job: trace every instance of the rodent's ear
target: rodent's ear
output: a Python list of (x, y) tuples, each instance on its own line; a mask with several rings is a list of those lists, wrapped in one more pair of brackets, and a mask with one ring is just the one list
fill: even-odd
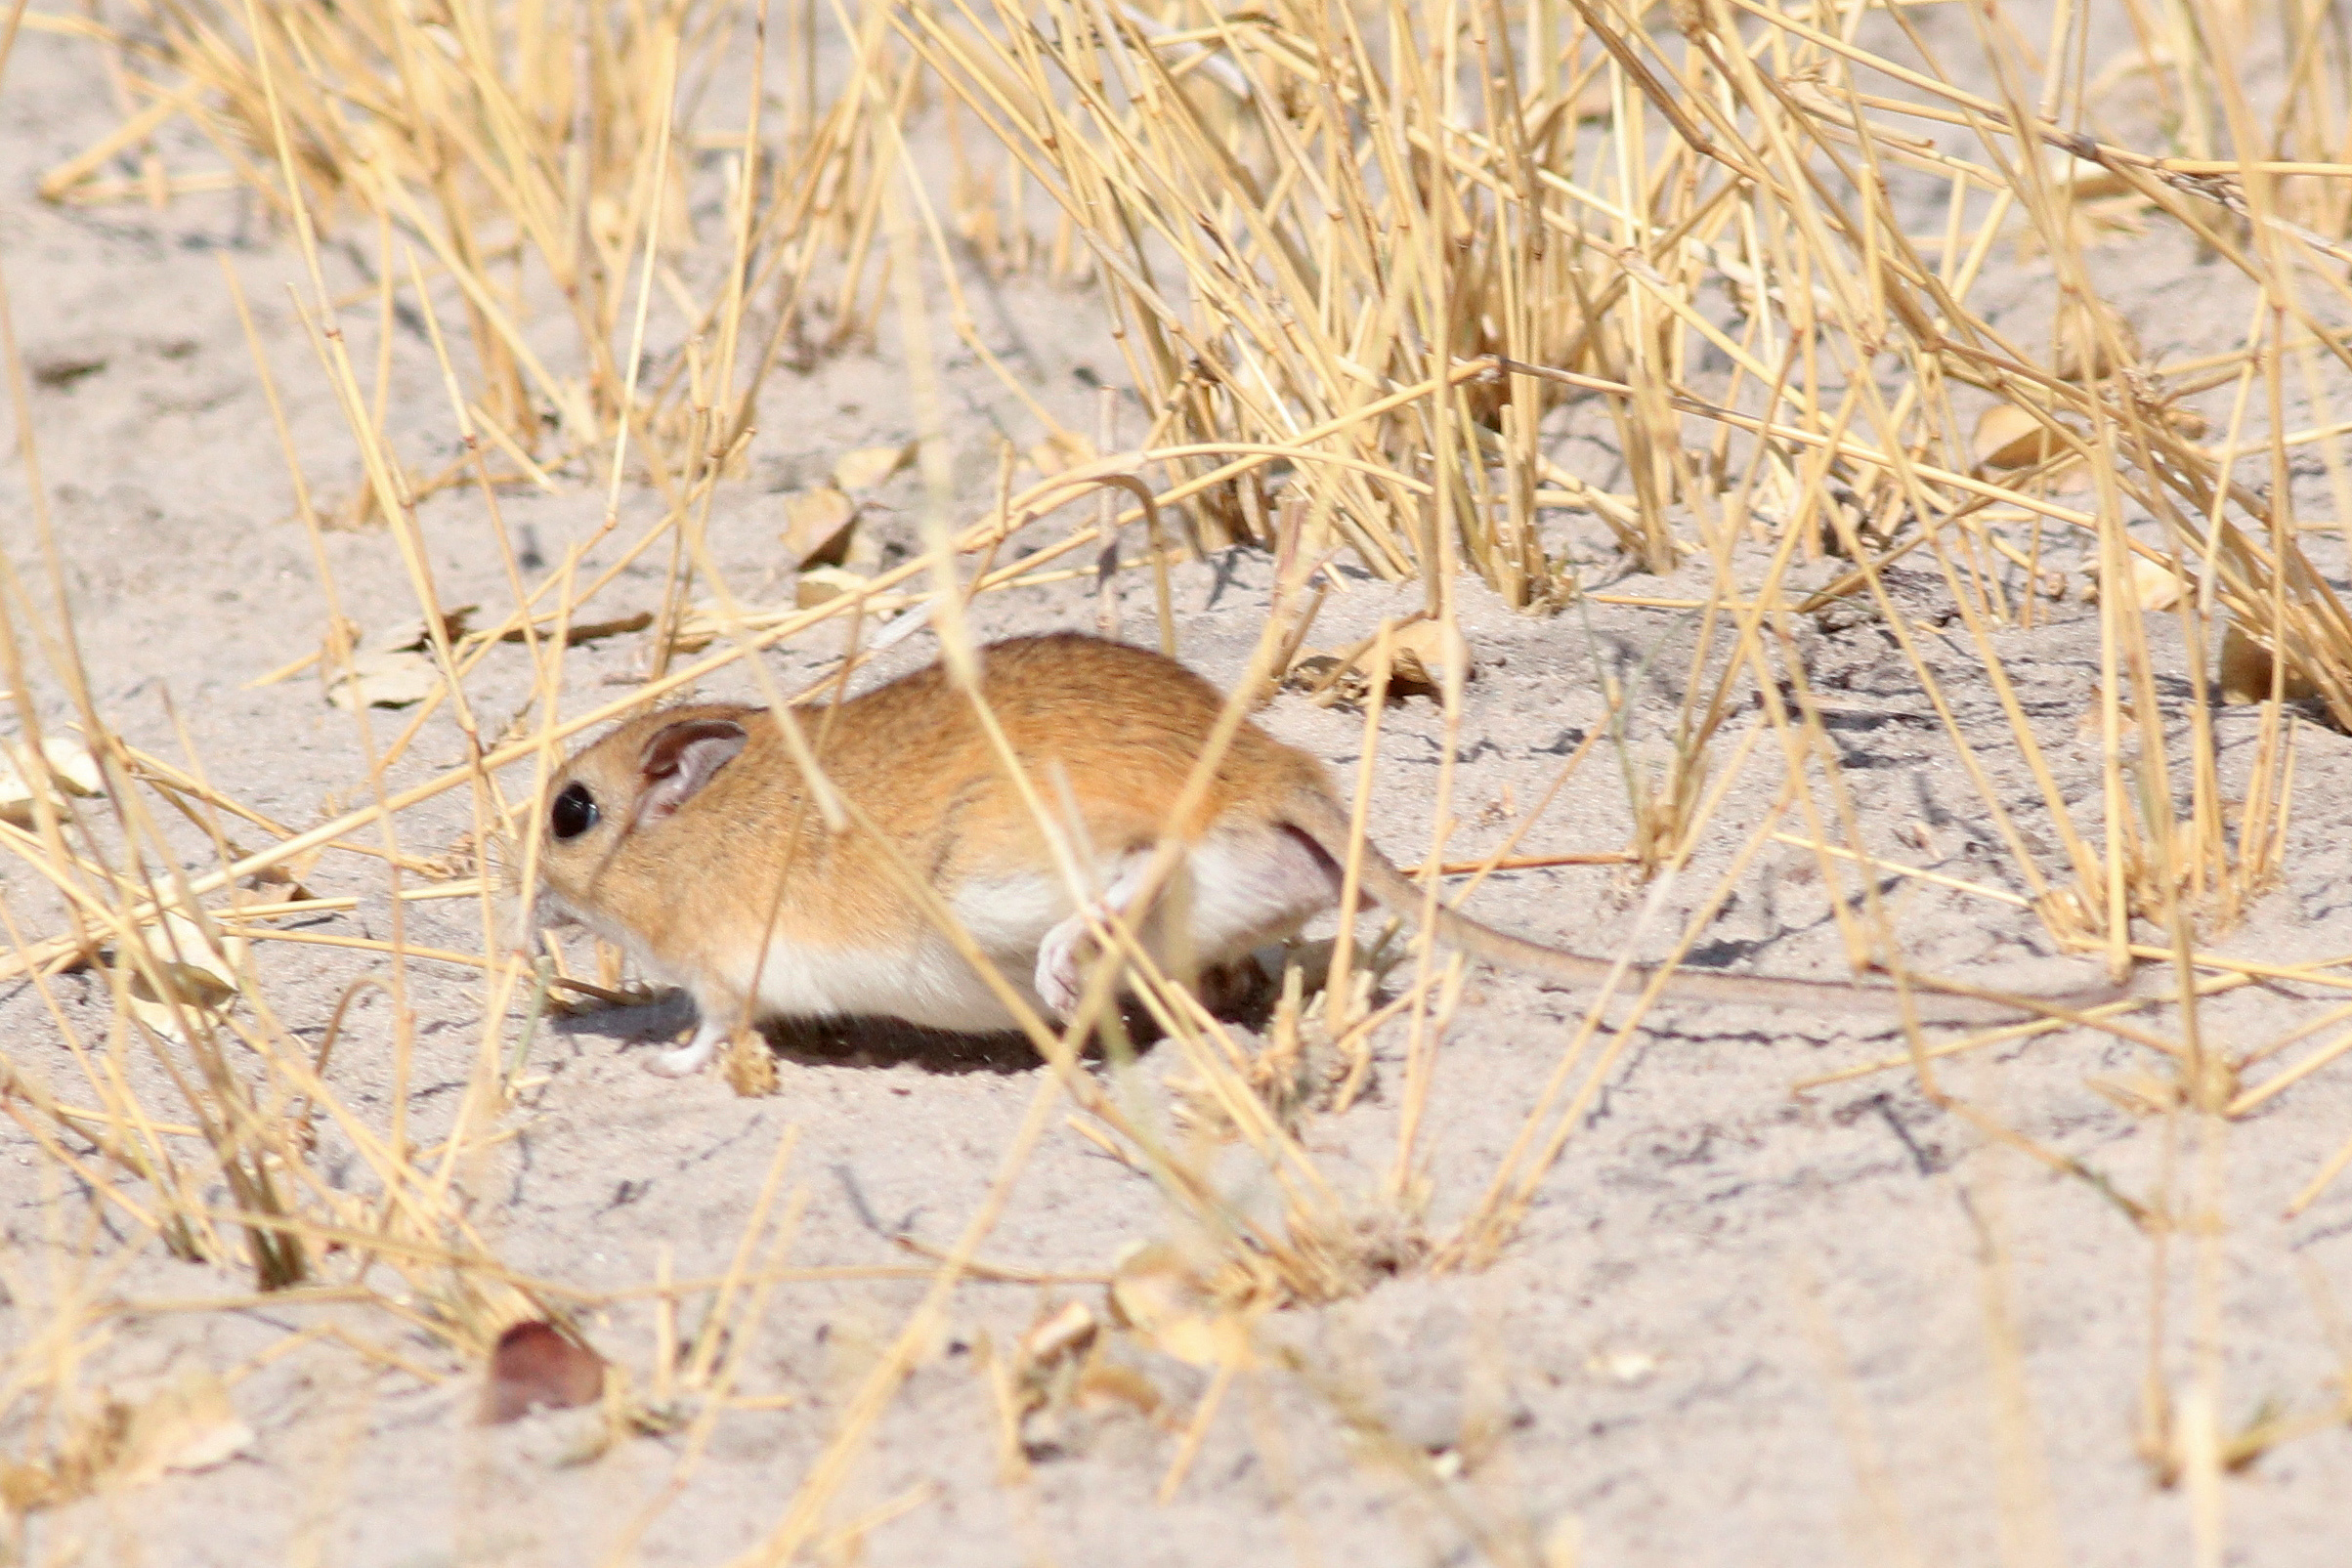
[(748, 733), (742, 724), (728, 719), (706, 718), (681, 721), (665, 727), (648, 741), (641, 756), (641, 771), (646, 786), (638, 804), (637, 819), (641, 825), (672, 815), (748, 744)]

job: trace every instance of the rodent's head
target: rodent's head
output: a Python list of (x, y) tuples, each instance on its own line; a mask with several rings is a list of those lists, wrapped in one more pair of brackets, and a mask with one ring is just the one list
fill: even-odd
[(577, 753), (555, 778), (542, 803), (540, 865), (542, 886), (565, 913), (588, 918), (621, 901), (604, 880), (622, 857), (659, 865), (659, 851), (641, 836), (658, 830), (700, 793), (749, 742), (748, 723), (758, 710), (732, 706), (695, 706), (659, 711), (628, 722)]

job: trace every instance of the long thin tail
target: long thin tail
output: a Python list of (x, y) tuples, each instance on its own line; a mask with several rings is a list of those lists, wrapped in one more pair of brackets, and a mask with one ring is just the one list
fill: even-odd
[[(1440, 899), (1432, 906), (1424, 889), (1368, 840), (1363, 843), (1359, 870), (1363, 891), (1392, 911), (1418, 924), (1427, 911), (1436, 940), (1449, 948), (1580, 991), (1598, 990), (1617, 968), (1615, 963), (1563, 951), (1506, 933), (1454, 911)], [(1896, 988), (1852, 981), (1818, 981), (1677, 968), (1667, 980), (1666, 994), (1674, 997), (1809, 1010), (1833, 1016), (1860, 1008), (1894, 1022), (1903, 1017), (1903, 993)], [(1917, 1015), (1923, 1023), (2000, 1024), (2037, 1016), (2065, 1018), (2125, 996), (2122, 987), (2085, 988), (2045, 996), (2013, 995), (1914, 973), (1905, 975)], [(1329, 796), (1302, 789), (1283, 816), (1338, 865), (1347, 864), (1350, 821)], [(1636, 995), (1653, 979), (1656, 966), (1627, 964), (1621, 972), (1620, 995)]]

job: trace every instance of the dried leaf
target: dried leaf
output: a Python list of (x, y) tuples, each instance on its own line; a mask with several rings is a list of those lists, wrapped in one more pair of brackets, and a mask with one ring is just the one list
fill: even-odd
[[(570, 647), (610, 637), (643, 630), (652, 623), (654, 616), (651, 611), (641, 611), (633, 614), (599, 621), (575, 622), (566, 627), (565, 636), (566, 647)], [(519, 624), (502, 634), (501, 641), (511, 643), (526, 642), (524, 630)]]
[(124, 970), (125, 1002), (131, 1016), (166, 1038), (185, 1040), (182, 1023), (216, 1019), (233, 1005), (240, 990), (237, 972), (246, 949), (245, 939), (223, 935), (209, 942), (200, 926), (183, 913), (169, 912), (142, 930), (141, 937), (150, 957), (146, 966), (120, 957), (116, 966)]
[(810, 609), (828, 602), (843, 594), (860, 591), (869, 585), (869, 578), (836, 567), (820, 567), (801, 572), (795, 590), (795, 603), (799, 609)]
[(38, 761), (27, 747), (13, 744), (0, 753), (0, 819), (20, 827), (30, 827), (36, 820), (36, 801), (44, 790), (54, 808), (64, 810), (65, 796), (91, 797), (103, 792), (103, 779), (96, 759), (79, 740), (63, 736), (43, 739)]
[(2165, 422), (2175, 433), (2191, 441), (2202, 440), (2210, 431), (2210, 422), (2204, 414), (2195, 407), (2180, 403), (2168, 403), (2163, 406), (2162, 415)]
[(44, 738), (40, 747), (51, 781), (66, 794), (84, 798), (96, 797), (104, 791), (103, 776), (99, 764), (87, 746), (78, 739), (61, 736)]
[(1972, 442), (1973, 454), (1981, 469), (2016, 470), (2043, 462), (2065, 449), (2062, 442), (2040, 419), (2014, 404), (2003, 403), (1989, 406), (1979, 418)]
[(137, 1407), (130, 1416), (120, 1462), (111, 1479), (115, 1485), (144, 1485), (170, 1471), (192, 1472), (216, 1467), (250, 1449), (255, 1432), (237, 1417), (224, 1381), (210, 1373), (192, 1373)]
[(2138, 362), (2144, 356), (2138, 335), (2127, 319), (2104, 302), (2092, 300), (2088, 312), (2074, 314), (2061, 337), (2055, 370), (2060, 379), (2079, 383), (2102, 380), (2127, 364)]
[[(1390, 700), (1437, 696), (1442, 690), (1443, 672), (1451, 658), (1463, 660), (1465, 680), (1476, 678), (1476, 665), (1458, 630), (1434, 621), (1421, 619), (1393, 629), (1390, 638), (1390, 666), (1388, 693)], [(1321, 704), (1360, 702), (1369, 693), (1377, 643), (1368, 641), (1349, 656), (1311, 651), (1297, 659), (1280, 682), (1284, 689), (1307, 692)]]
[(1423, 619), (1396, 628), (1390, 636), (1391, 690), (1401, 690), (1403, 695), (1435, 695), (1441, 690), (1447, 669), (1458, 666), (1465, 681), (1476, 678), (1476, 670), (1465, 639), (1453, 623)]
[(289, 862), (267, 867), (239, 880), (237, 885), (242, 889), (262, 895), (270, 902), (294, 903), (315, 901), (319, 896), (308, 888), (303, 879), (320, 859), (323, 851), (314, 850), (295, 857)]
[(1099, 1409), (1109, 1406), (1124, 1405), (1148, 1418), (1157, 1415), (1165, 1401), (1158, 1387), (1138, 1370), (1097, 1356), (1090, 1360), (1081, 1375), (1076, 1392), (1077, 1402), (1082, 1409)]
[(1032, 445), (1025, 454), (1042, 476), (1050, 478), (1093, 459), (1096, 454), (1090, 445), (1071, 433), (1064, 432), (1053, 435)]
[[(357, 643), (360, 653), (391, 653), (420, 651), (429, 648), (431, 641), (427, 620), (421, 616), (395, 625)], [(442, 615), (443, 632), (447, 640), (453, 643), (464, 636), (470, 616), (480, 608), (475, 605), (467, 605), (445, 611)]]
[(109, 1396), (72, 1420), (44, 1462), (0, 1462), (0, 1517), (68, 1504), (102, 1489), (140, 1486), (172, 1471), (196, 1471), (215, 1467), (250, 1450), (256, 1434), (237, 1417), (222, 1378), (207, 1372), (193, 1372), (139, 1404)]
[(694, 653), (707, 647), (726, 631), (717, 601), (706, 600), (688, 606), (679, 615), (671, 633), (670, 643), (673, 650), (682, 653)]
[(2075, 200), (2093, 200), (2135, 192), (2128, 180), (2100, 163), (2054, 149), (2050, 156), (2050, 175), (2055, 183), (2071, 186)]
[(479, 1419), (482, 1425), (510, 1422), (537, 1409), (569, 1409), (592, 1403), (602, 1396), (606, 1365), (601, 1357), (543, 1321), (517, 1322), (503, 1332), (492, 1354)]
[(1022, 1338), (1019, 1348), (1021, 1359), (1030, 1366), (1043, 1365), (1072, 1351), (1082, 1349), (1093, 1340), (1099, 1328), (1094, 1313), (1081, 1301), (1072, 1301), (1051, 1316), (1034, 1326)]
[(791, 563), (797, 568), (839, 567), (846, 558), (859, 513), (858, 503), (841, 489), (828, 487), (794, 492), (785, 502), (786, 527), (781, 537)]
[(1118, 1266), (1108, 1291), (1114, 1315), (1150, 1347), (1195, 1366), (1251, 1365), (1254, 1359), (1245, 1323), (1237, 1314), (1220, 1309), (1173, 1249), (1156, 1246), (1138, 1249)]
[(2085, 1085), (2127, 1113), (2139, 1116), (2160, 1115), (2176, 1109), (2182, 1102), (2181, 1084), (2176, 1081), (2160, 1079), (2145, 1074), (2120, 1074), (2112, 1076), (2085, 1077)]
[(2135, 600), (2143, 611), (2159, 611), (2170, 608), (2179, 602), (2182, 589), (2182, 576), (2168, 565), (2134, 555), (2130, 567)]
[(326, 695), (329, 701), (352, 712), (365, 706), (395, 708), (410, 705), (430, 698), (440, 687), (440, 674), (432, 659), (423, 653), (394, 650), (376, 650), (355, 654), (351, 667), (330, 680)]
[[(2272, 696), (2274, 655), (2269, 649), (2233, 623), (2225, 627), (2220, 657), (2219, 682), (2224, 702), (2235, 704), (2268, 701)], [(2318, 687), (2289, 663), (2283, 672), (2282, 694), (2287, 700), (2298, 700), (2317, 696)]]
[(918, 444), (911, 441), (901, 445), (880, 445), (858, 448), (844, 453), (836, 460), (833, 475), (836, 487), (845, 492), (871, 488), (883, 483), (914, 459), (918, 449)]

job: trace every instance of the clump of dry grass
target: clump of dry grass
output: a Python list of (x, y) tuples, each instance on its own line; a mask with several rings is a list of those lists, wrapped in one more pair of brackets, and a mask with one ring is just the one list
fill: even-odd
[[(566, 649), (620, 568), (583, 580), (577, 553), (514, 602), (493, 626), (455, 631), (411, 552), (436, 693), (388, 742), (358, 713), (368, 803), (296, 832), (131, 750), (75, 679), (70, 624), (0, 592), (0, 650), (32, 741), (28, 664), (68, 693), (105, 788), (33, 790), (30, 826), (0, 836), (62, 893), (59, 926), (12, 927), (12, 973), (100, 958), (118, 1004), (106, 1040), (82, 1040), (54, 1006), (61, 1049), (90, 1105), (12, 1060), (7, 1108), (58, 1170), (72, 1170), (144, 1234), (284, 1296), (362, 1302), (478, 1359), (520, 1317), (559, 1319), (600, 1300), (500, 1264), (451, 1195), (515, 1087), (508, 1014), (550, 985), (605, 986), (560, 970), (535, 976), (499, 942), (487, 879), (465, 889), (484, 905), (479, 954), (423, 954), (396, 927), (384, 970), (352, 982), (388, 991), (407, 1045), (406, 965), (449, 960), (485, 975), (482, 1066), (439, 1147), (408, 1137), (404, 1097), (373, 1123), (338, 1096), (256, 984), (238, 944), (274, 940), (303, 858), (324, 850), (374, 857), (401, 902), (435, 869), (401, 838), (403, 814), (466, 790), (475, 840), (535, 854), (510, 765), (544, 766), (572, 736), (786, 641), (856, 623), (886, 602), (899, 637), (928, 621), (968, 670), (962, 605), (1144, 526), (1162, 572), (1188, 507), (1207, 540), (1256, 540), (1279, 552), (1283, 586), (1233, 709), (1299, 659), (1313, 611), (1304, 583), (1318, 562), (1420, 577), (1431, 624), (1450, 629), (1459, 574), (1534, 614), (1584, 600), (1700, 619), (1689, 695), (1655, 773), (1625, 765), (1636, 839), (1619, 851), (1662, 895), (1753, 767), (1777, 769), (1779, 788), (1718, 882), (1684, 920), (1682, 952), (1773, 843), (1811, 849), (1857, 963), (1901, 961), (1882, 876), (1925, 877), (2031, 911), (2061, 943), (2171, 967), (2185, 993), (2264, 979), (2344, 983), (2325, 967), (2216, 960), (2198, 942), (2227, 926), (2277, 873), (2291, 796), (2290, 722), (2275, 699), (2244, 781), (2224, 787), (2209, 709), (2214, 685), (2260, 698), (2304, 691), (2352, 723), (2352, 625), (2305, 549), (2291, 483), (2297, 453), (2315, 447), (2349, 518), (2330, 366), (2347, 365), (2344, 46), (2306, 6), (2277, 12), (2288, 65), (2258, 104), (2236, 65), (2255, 43), (2252, 15), (2196, 0), (2168, 9), (2135, 67), (2157, 106), (2111, 104), (2122, 77), (2088, 73), (2081, 27), (2042, 56), (1995, 26), (1965, 62), (1934, 51), (1904, 14), (1691, 0), (1665, 19), (1608, 0), (1238, 13), (1051, 0), (1042, 10), (913, 0), (841, 16), (834, 96), (820, 104), (803, 3), (780, 28), (802, 52), (780, 144), (723, 45), (766, 12), (689, 6), (142, 7), (139, 27), (72, 24), (112, 53), (130, 111), (120, 131), (51, 177), (63, 201), (168, 195), (204, 180), (150, 158), (135, 183), (108, 185), (106, 161), (188, 114), (312, 257), (315, 344), (366, 462), (369, 504), (406, 542), (421, 480), (387, 439), (379, 360), (370, 396), (317, 256), (336, 225), (363, 249), (372, 233), (377, 312), (425, 323), (469, 458), (460, 472), (494, 520), (500, 480), (557, 484), (570, 462), (602, 474), (612, 497), (633, 456), (667, 504), (623, 555), (671, 562), (640, 688), (558, 721)], [(1166, 1485), (1180, 1485), (1219, 1401), (1255, 1364), (1250, 1325), (1276, 1308), (1334, 1300), (1403, 1268), (1477, 1268), (1511, 1243), (1627, 1044), (1597, 1002), (1531, 1097), (1524, 1126), (1462, 1222), (1427, 1225), (1433, 1083), (1462, 971), (1423, 944), (1391, 971), (1389, 998), (1351, 978), (1347, 925), (1319, 1007), (1297, 978), (1255, 1051), (1114, 922), (1080, 1019), (1028, 1033), (1052, 1071), (931, 1289), (750, 1562), (782, 1561), (814, 1539), (861, 1446), (947, 1313), (1036, 1141), (1066, 1097), (1078, 1126), (1164, 1192), (1179, 1243), (1113, 1282), (1120, 1330), (1196, 1351), (1213, 1382), (1182, 1427)], [(836, 329), (895, 312), (921, 425), (927, 554), (804, 609), (738, 602), (711, 565), (702, 531), (711, 495), (735, 474), (763, 383), (797, 332), (821, 244), (838, 261)], [(925, 268), (948, 291), (956, 328), (988, 360), (909, 136), (926, 72), (1006, 160), (958, 142), (949, 214), (967, 252), (994, 268), (1090, 272), (1153, 414), (1122, 451), (1047, 423), (1071, 463), (989, 508), (960, 503), (945, 484)], [(2007, 849), (2008, 887), (1898, 865), (1847, 793), (1798, 650), (1797, 621), (1845, 602), (1867, 607), (1910, 670)], [(2096, 252), (2134, 227), (2170, 226), (2244, 278), (2257, 304), (2233, 351), (2189, 364), (2149, 363), (2130, 324), (2099, 295)], [(788, 1144), (723, 1278), (648, 1288), (670, 1310), (691, 1292), (715, 1297), (690, 1353), (647, 1370), (641, 1417), (706, 1394), (691, 1465), (770, 1290), (789, 1282)], [(2155, 1067), (2118, 1090), (2206, 1148), (2227, 1123), (2336, 1060), (2352, 1036), (2245, 1082), (2303, 1035), (2238, 1053), (2177, 1026), (2097, 1019)], [(2099, 736), (2103, 777), (2092, 799), (2072, 795), (2008, 678), (2003, 650), (2095, 573), (2102, 653), (2079, 720)], [(1283, 1197), (1278, 1225), (1228, 1197), (1200, 1147), (1139, 1114), (1077, 1051), (1124, 982), (1167, 1034), (1195, 1133), (1242, 1141)], [(2034, 786), (2027, 806), (2004, 799), (1946, 695), (1925, 628), (1886, 585), (1897, 563), (1939, 576)], [(1301, 1134), (1361, 1092), (1374, 1030), (1406, 1035), (1390, 1172), (1375, 1192), (1341, 1190)], [(2098, 1185), (2160, 1242), (2194, 1209), (2217, 1211), (2217, 1161), (2198, 1165), (2195, 1190), (2133, 1194), (1953, 1097), (1937, 1074), (1947, 1056), (2045, 1025), (1859, 1064), (1841, 1076), (1901, 1069), (1989, 1135)], [(2217, 1370), (2153, 1341), (2147, 1444), (2169, 1469), (2206, 1488), (2237, 1450), (2216, 1434)], [(2045, 334), (2025, 342), (1971, 301), (1997, 246), (2046, 257), (2058, 303)], [(525, 641), (540, 718), (512, 734), (486, 734), (467, 703), (467, 676), (509, 634)], [(395, 792), (384, 782), (428, 716), (446, 710), (467, 738), (467, 765)], [(6, 1398), (64, 1397), (82, 1306), (20, 1358)], [(1620, 458), (1605, 487), (1547, 449), (1561, 419), (1586, 417)], [(1364, 789), (1376, 758), (1395, 628), (1348, 654), (1367, 683)], [(1030, 520), (1098, 491), (1116, 501), (1091, 525), (1000, 562)], [(362, 1154), (363, 1194), (331, 1187), (314, 1169), (312, 1128), (326, 1119)], [(710, 90), (743, 94), (741, 134), (697, 144), (682, 107)], [(1464, 659), (1429, 683), (1447, 712), (1436, 819), (1448, 822)], [(156, 804), (205, 827), (219, 867), (200, 876), (177, 866)], [(2188, 651), (2189, 700), (2167, 700), (2156, 681), (2164, 615)], [(679, 664), (691, 584), (710, 653)], [(1027, 195), (1058, 205), (1052, 245), (1031, 244)], [(149, 1103), (123, 1064), (151, 1061), (176, 1103)], [(2208, 1299), (2220, 1243), (2184, 1249)], [(321, 661), (353, 668), (339, 610)], [(2188, 401), (2226, 387), (2217, 436)], [(692, 193), (716, 189), (723, 224), (698, 225)], [(2234, 663), (2216, 682), (2202, 656), (2230, 633)], [(2350, 1163), (2352, 1145), (2315, 1173), (2306, 1203)], [(1728, 717), (1752, 700), (1764, 716), (1731, 741)]]
[[(142, 1), (124, 26), (77, 25), (108, 50), (120, 93), (140, 109), (109, 137), (49, 173), (41, 194), (67, 203), (129, 199), (188, 188), (187, 179), (101, 180), (109, 158), (144, 146), (174, 118), (194, 126), (226, 163), (198, 183), (239, 182), (287, 228), (311, 228), (376, 281), (361, 295), (380, 307), (387, 356), (397, 297), (414, 270), (462, 327), (464, 422), (503, 459), (501, 480), (545, 486), (569, 464), (620, 463), (631, 450), (655, 486), (676, 500), (740, 453), (758, 388), (799, 346), (812, 272), (826, 254), (845, 254), (854, 279), (875, 227), (875, 107), (904, 100), (904, 70), (870, 95), (860, 83), (820, 103), (814, 73), (816, 5), (802, 0), (774, 20), (810, 67), (785, 105), (783, 136), (769, 134), (764, 93), (743, 91), (768, 62), (770, 8), (664, 0), (653, 5), (259, 5), (223, 0)], [(733, 131), (673, 135), (715, 93), (740, 96), (745, 113)], [(463, 465), (406, 482), (411, 495), (469, 481)], [(384, 423), (384, 361), (378, 361), (370, 422)], [(862, 331), (860, 311), (836, 311), (836, 336)]]

